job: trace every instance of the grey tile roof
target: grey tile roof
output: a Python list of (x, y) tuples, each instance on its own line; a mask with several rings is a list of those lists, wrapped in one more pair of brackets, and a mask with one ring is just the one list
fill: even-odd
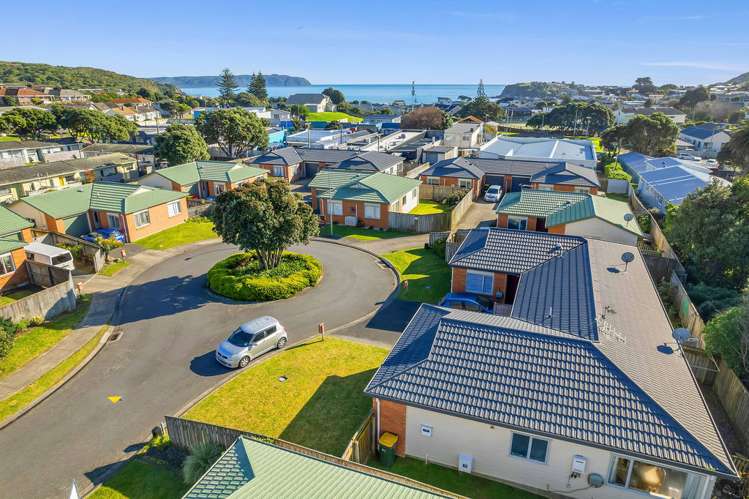
[(521, 274), (586, 242), (583, 238), (557, 235), (539, 232), (492, 228), (487, 229), (475, 229), (470, 232), (449, 262), (450, 266), (476, 269), (485, 271), (515, 274)]
[(327, 97), (322, 94), (307, 93), (291, 94), (287, 100), (287, 104), (291, 105), (298, 104), (318, 104), (322, 102)]
[(45, 142), (33, 140), (26, 140), (22, 141), (6, 141), (0, 142), (0, 151), (5, 150), (37, 149), (41, 148), (45, 148), (54, 147), (60, 146), (60, 144), (49, 142)]
[(531, 177), (548, 168), (552, 164), (547, 161), (534, 161), (507, 159), (470, 158), (470, 162), (480, 169), (486, 174), (493, 175), (507, 175), (527, 177)]
[(355, 156), (345, 159), (336, 166), (339, 168), (346, 169), (370, 171), (374, 172), (383, 171), (404, 161), (402, 157), (380, 152), (371, 151), (355, 155)]
[(338, 163), (355, 156), (359, 153), (355, 151), (328, 149), (298, 148), (297, 151), (303, 161), (312, 162)]
[(548, 184), (568, 185), (590, 187), (601, 187), (596, 173), (593, 169), (565, 162), (546, 169), (532, 176), (530, 181)]
[(453, 158), (439, 161), (419, 175), (446, 177), (481, 179), (484, 175), (484, 171), (479, 168), (465, 158)]
[(292, 147), (286, 147), (267, 152), (255, 158), (250, 162), (253, 164), (266, 164), (289, 165), (294, 165), (300, 163), (302, 160), (296, 149)]

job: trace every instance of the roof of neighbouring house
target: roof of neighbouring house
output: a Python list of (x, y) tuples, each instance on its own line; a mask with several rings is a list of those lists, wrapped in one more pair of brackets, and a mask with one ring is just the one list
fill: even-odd
[(594, 144), (589, 140), (581, 139), (568, 139), (502, 136), (491, 140), (481, 147), (481, 154), (493, 154), (503, 158), (510, 158), (544, 160), (573, 161), (587, 161), (596, 159)]
[(320, 104), (328, 97), (323, 94), (311, 93), (301, 93), (290, 95), (287, 99), (287, 105), (302, 104)]
[(51, 142), (47, 142), (32, 140), (25, 140), (21, 141), (0, 141), (0, 151), (14, 150), (29, 149), (34, 149), (54, 147), (59, 147), (59, 144)]
[[(510, 318), (422, 305), (366, 388), (368, 395), (465, 418), (623, 453), (700, 472), (733, 476), (736, 471), (685, 358), (672, 343), (672, 327), (641, 256), (635, 247), (592, 239), (566, 238), (572, 240), (549, 258), (542, 244), (534, 244), (532, 258), (539, 264), (526, 267), (520, 278)], [(482, 248), (492, 241), (491, 254), (503, 261), (531, 232), (476, 229), (480, 237), (468, 236), (464, 245)], [(636, 258), (625, 267), (620, 256), (631, 251)], [(494, 270), (495, 264), (484, 261), (479, 268)], [(539, 238), (553, 238), (548, 234), (540, 234)], [(485, 233), (498, 232), (498, 238)]]
[(710, 180), (703, 178), (692, 171), (682, 166), (673, 166), (650, 171), (645, 171), (640, 174), (640, 181), (648, 184), (671, 204), (679, 205), (690, 194), (709, 185)]
[(181, 185), (191, 185), (196, 183), (201, 180), (234, 183), (250, 178), (262, 176), (267, 174), (266, 170), (234, 162), (210, 161), (196, 161), (157, 170), (153, 173), (164, 177), (171, 181)]
[(551, 164), (555, 164), (547, 161), (539, 161), (512, 159), (474, 158), (464, 158), (488, 175), (508, 175), (522, 177), (531, 177), (548, 168)]
[(308, 186), (319, 190), (318, 197), (321, 198), (341, 200), (351, 200), (378, 203), (391, 203), (397, 200), (420, 185), (420, 180), (382, 173), (368, 173), (342, 169), (326, 169), (319, 172)]
[(283, 165), (285, 166), (298, 164), (302, 160), (296, 149), (292, 147), (284, 147), (267, 152), (257, 157), (252, 159), (251, 164), (262, 164)]
[(498, 205), (495, 212), (510, 215), (519, 215), (541, 217), (547, 217), (556, 212), (570, 205), (578, 203), (590, 196), (585, 193), (563, 192), (559, 191), (524, 188), (519, 192), (507, 192)]
[(1, 205), (0, 207), (0, 253), (6, 253), (19, 248), (25, 246), (25, 242), (18, 237), (18, 233), (23, 230), (34, 226), (33, 223)]
[(349, 158), (343, 160), (335, 166), (336, 168), (365, 171), (383, 171), (403, 162), (403, 158), (391, 154), (373, 151), (359, 153)]
[(652, 107), (631, 107), (623, 108), (621, 112), (629, 114), (634, 114), (651, 115), (655, 113), (660, 113), (664, 114), (668, 116), (673, 116), (684, 115), (686, 114), (682, 111), (672, 107), (662, 106), (664, 107), (656, 106)]
[(439, 161), (419, 175), (424, 176), (451, 177), (460, 178), (482, 179), (484, 175), (484, 171), (465, 158), (459, 157)]
[(135, 154), (149, 154), (154, 152), (154, 146), (146, 144), (130, 144), (108, 143), (100, 143), (98, 144), (92, 144), (83, 148), (84, 153), (94, 152), (97, 153), (112, 153)]
[(552, 166), (532, 176), (530, 181), (547, 184), (580, 186), (587, 187), (600, 187), (600, 183), (597, 175), (593, 169), (565, 162), (562, 163)]
[(332, 149), (300, 148), (297, 151), (303, 161), (310, 162), (338, 163), (355, 156), (359, 153), (355, 151)]
[(145, 186), (112, 182), (96, 182), (76, 187), (71, 187), (38, 195), (23, 198), (17, 202), (24, 202), (41, 211), (57, 219), (64, 218), (86, 212), (90, 209), (128, 214), (186, 197), (185, 193), (177, 192)]
[(724, 132), (724, 126), (716, 123), (703, 123), (705, 124), (694, 125), (686, 127), (680, 131), (681, 134), (698, 139), (703, 140), (713, 136), (721, 132)]
[(270, 443), (241, 435), (190, 489), (183, 497), (187, 499), (198, 499), (231, 497), (237, 499), (256, 497), (339, 497), (374, 498), (391, 497), (396, 498), (457, 497), (435, 488), (347, 461), (296, 445), (278, 441)]

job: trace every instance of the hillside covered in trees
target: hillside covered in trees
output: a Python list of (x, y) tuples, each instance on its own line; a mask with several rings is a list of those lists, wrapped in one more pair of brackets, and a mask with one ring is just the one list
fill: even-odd
[[(173, 85), (182, 88), (207, 88), (216, 86), (219, 78), (218, 76), (177, 76), (173, 77), (153, 77), (152, 80), (161, 83)], [(306, 78), (286, 75), (274, 74), (263, 74), (267, 86), (309, 86), (310, 82)], [(252, 75), (235, 75), (235, 80), (238, 86), (245, 87), (249, 84)]]

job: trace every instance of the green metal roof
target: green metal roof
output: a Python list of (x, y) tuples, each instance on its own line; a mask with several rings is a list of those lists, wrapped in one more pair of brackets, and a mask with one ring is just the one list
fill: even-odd
[(586, 198), (588, 194), (532, 189), (523, 189), (521, 192), (507, 193), (497, 207), (496, 212), (504, 214), (532, 216), (539, 217), (547, 217), (564, 207), (573, 204), (578, 203)]
[(150, 207), (183, 198), (186, 194), (178, 192), (138, 185), (110, 182), (97, 182), (77, 187), (72, 187), (39, 195), (22, 198), (22, 201), (57, 219), (65, 218), (85, 212), (91, 209), (127, 214), (146, 209)]
[(635, 234), (639, 236), (644, 236), (635, 218), (627, 223), (624, 218), (627, 213), (632, 214), (628, 204), (624, 202), (597, 195), (591, 195), (581, 203), (578, 203), (558, 211), (547, 218), (546, 225), (551, 226), (569, 223), (594, 217), (598, 218)]
[(259, 168), (233, 162), (207, 161), (197, 161), (158, 170), (154, 172), (180, 185), (190, 185), (202, 180), (206, 180), (222, 182), (238, 182), (250, 178), (267, 174), (266, 170)]
[(350, 467), (335, 463), (331, 457), (314, 452), (316, 456), (304, 454), (278, 446), (241, 436), (234, 443), (183, 497), (189, 499), (230, 498), (235, 499), (266, 497), (288, 497), (323, 498), (336, 497), (381, 498), (385, 497), (398, 499), (446, 497), (426, 490), (384, 478), (367, 473), (360, 467)]
[(379, 172), (370, 174), (347, 171), (322, 170), (309, 185), (323, 191), (317, 197), (341, 200), (349, 200), (380, 203), (386, 202), (391, 203), (397, 200), (421, 184), (419, 180)]
[(19, 215), (0, 205), (0, 236), (17, 233), (26, 228), (33, 227), (34, 224)]

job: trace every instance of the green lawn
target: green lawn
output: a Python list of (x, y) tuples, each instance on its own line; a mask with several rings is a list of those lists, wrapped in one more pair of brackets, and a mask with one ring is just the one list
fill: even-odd
[(409, 212), (409, 214), (418, 215), (425, 215), (443, 213), (448, 213), (452, 211), (452, 207), (445, 204), (433, 201), (423, 200), (418, 203), (416, 207)]
[(192, 222), (188, 221), (181, 224), (144, 238), (137, 241), (135, 243), (147, 249), (162, 250), (219, 237), (213, 231), (213, 223), (209, 221), (204, 221)]
[(428, 464), (412, 458), (397, 458), (393, 466), (389, 468), (382, 467), (376, 459), (371, 459), (368, 464), (372, 466), (422, 482), (451, 492), (477, 499), (534, 499), (542, 497), (526, 491), (520, 490), (498, 482), (460, 472), (434, 464)]
[(0, 136), (0, 142), (4, 142), (19, 141), (21, 140), (21, 138), (16, 136)]
[(358, 123), (364, 120), (363, 119), (355, 116), (350, 115), (346, 113), (340, 112), (310, 112), (305, 115), (305, 121), (322, 121), (326, 122), (347, 120), (351, 123)]
[(24, 289), (17, 291), (13, 291), (0, 296), (0, 307), (14, 302), (19, 300), (36, 292), (34, 289)]
[[(269, 360), (250, 366), (246, 371), (217, 389), (189, 410), (183, 417), (283, 439), (324, 452), (340, 456), (351, 438), (371, 409), (371, 400), (362, 391), (388, 353), (386, 349), (327, 336), (323, 342), (317, 339), (301, 345), (289, 348)], [(278, 381), (281, 375), (288, 377), (285, 382)]]
[(166, 465), (144, 457), (136, 457), (121, 468), (113, 477), (108, 480), (98, 489), (87, 497), (95, 499), (122, 499), (127, 498), (150, 499), (179, 499), (187, 490), (180, 473)]
[(121, 260), (119, 261), (106, 264), (99, 273), (100, 274), (109, 277), (113, 276), (131, 264), (126, 260)]
[(333, 225), (331, 235), (331, 226), (328, 224), (320, 227), (320, 237), (346, 238), (360, 240), (364, 241), (386, 239), (409, 236), (415, 234), (389, 230), (379, 230), (341, 225)]
[(381, 256), (391, 262), (398, 270), (401, 275), (401, 281), (408, 280), (408, 288), (401, 287), (399, 298), (411, 301), (421, 301), (436, 304), (450, 289), (451, 272), (444, 259), (440, 257), (431, 249), (415, 248), (382, 254)]
[(69, 334), (85, 315), (90, 305), (90, 297), (84, 295), (75, 311), (60, 315), (52, 321), (37, 327), (33, 327), (24, 332), (17, 335), (12, 348), (6, 357), (0, 360), (0, 380), (50, 349)]
[(569, 136), (565, 138), (571, 139), (590, 140), (593, 144), (596, 152), (599, 153), (603, 152), (603, 148), (601, 142), (601, 138), (596, 136)]

